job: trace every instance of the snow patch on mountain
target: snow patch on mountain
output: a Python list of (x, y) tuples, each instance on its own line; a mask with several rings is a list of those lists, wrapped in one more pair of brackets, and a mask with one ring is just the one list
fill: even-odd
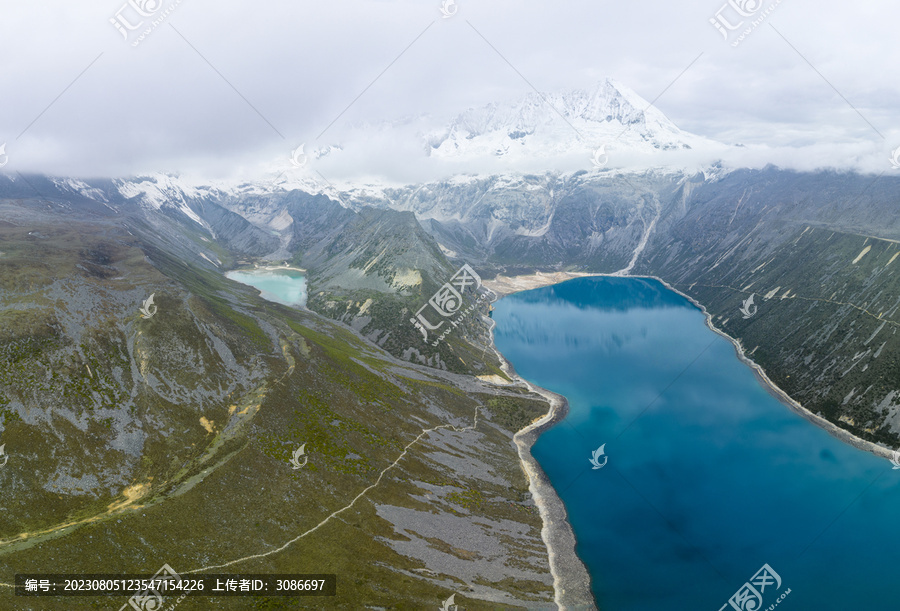
[(141, 204), (160, 211), (164, 207), (171, 207), (176, 209), (204, 228), (209, 229), (207, 225), (187, 204), (187, 198), (195, 199), (213, 193), (218, 196), (217, 190), (210, 187), (198, 187), (193, 185), (177, 176), (159, 173), (150, 176), (142, 177), (131, 180), (118, 180), (114, 182), (121, 195), (129, 199), (139, 197)]
[(50, 178), (51, 182), (61, 191), (67, 191), (78, 194), (101, 203), (108, 204), (109, 201), (104, 193), (100, 189), (92, 187), (81, 180), (70, 178)]

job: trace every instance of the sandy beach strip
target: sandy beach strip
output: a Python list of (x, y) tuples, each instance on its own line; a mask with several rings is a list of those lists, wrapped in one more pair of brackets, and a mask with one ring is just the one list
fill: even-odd
[(605, 274), (574, 272), (550, 272), (546, 273), (536, 272), (535, 274), (510, 277), (499, 275), (494, 279), (483, 281), (483, 285), (493, 291), (499, 298), (510, 294), (556, 284), (579, 277), (613, 276), (613, 274)]
[(300, 268), (293, 267), (286, 265), (279, 266), (269, 265), (261, 266), (257, 265), (253, 268), (249, 268), (246, 270), (236, 269), (231, 271), (250, 271), (254, 270), (275, 271), (294, 271), (306, 274), (308, 270)]

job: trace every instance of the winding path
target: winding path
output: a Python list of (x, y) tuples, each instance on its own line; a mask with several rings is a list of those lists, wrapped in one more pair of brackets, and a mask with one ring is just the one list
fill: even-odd
[(182, 572), (182, 574), (193, 574), (213, 569), (224, 568), (245, 561), (265, 557), (283, 551), (294, 543), (317, 530), (338, 515), (351, 508), (371, 490), (379, 484), (385, 474), (399, 463), (408, 452), (410, 448), (421, 440), (423, 436), (440, 429), (451, 429), (458, 432), (476, 429), (478, 422), (478, 410), (477, 406), (472, 426), (460, 428), (449, 425), (440, 425), (429, 429), (425, 429), (405, 447), (401, 454), (388, 466), (380, 472), (375, 482), (361, 491), (349, 504), (331, 513), (315, 526), (291, 539), (279, 547), (264, 553), (250, 555), (227, 562), (223, 564), (206, 566), (200, 568)]

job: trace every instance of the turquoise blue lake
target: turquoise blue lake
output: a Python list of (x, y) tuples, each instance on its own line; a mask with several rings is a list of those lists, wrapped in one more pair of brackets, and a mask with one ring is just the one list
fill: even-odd
[[(564, 420), (540, 435), (532, 451), (564, 503), (577, 540), (576, 552), (588, 568), (596, 601), (603, 611), (672, 610), (865, 610), (900, 609), (900, 470), (893, 470), (890, 462), (842, 443), (775, 400), (737, 357), (731, 343), (707, 328), (700, 310), (655, 280), (628, 278), (586, 278), (505, 297), (495, 304), (495, 344), (523, 378), (567, 397), (571, 410)], [(603, 443), (605, 466), (596, 470), (588, 460)], [(767, 563), (780, 582), (769, 572), (750, 580)]]
[(301, 272), (294, 270), (244, 270), (242, 271), (230, 271), (225, 274), (227, 278), (252, 286), (260, 291), (261, 297), (267, 300), (291, 306), (305, 306), (307, 299), (307, 284), (305, 276)]

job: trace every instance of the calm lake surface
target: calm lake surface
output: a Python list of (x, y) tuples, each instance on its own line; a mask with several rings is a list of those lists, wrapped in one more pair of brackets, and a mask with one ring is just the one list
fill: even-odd
[[(890, 462), (844, 444), (789, 410), (762, 387), (750, 368), (740, 362), (731, 343), (707, 328), (700, 310), (655, 280), (628, 278), (585, 278), (505, 297), (495, 304), (495, 343), (523, 378), (567, 397), (571, 407), (567, 418), (540, 436), (532, 451), (566, 506), (578, 544), (576, 550), (591, 574), (594, 596), (603, 611), (660, 610), (769, 610), (789, 588), (779, 610), (900, 610), (900, 470), (893, 470)], [(744, 585), (767, 563), (783, 582), (764, 575), (752, 585), (763, 601)], [(589, 458), (604, 443), (604, 468), (593, 469)]]
[(294, 270), (243, 270), (241, 271), (230, 271), (225, 274), (227, 278), (257, 288), (261, 293), (261, 297), (267, 300), (292, 306), (305, 306), (307, 299), (307, 284), (305, 276), (301, 272)]

